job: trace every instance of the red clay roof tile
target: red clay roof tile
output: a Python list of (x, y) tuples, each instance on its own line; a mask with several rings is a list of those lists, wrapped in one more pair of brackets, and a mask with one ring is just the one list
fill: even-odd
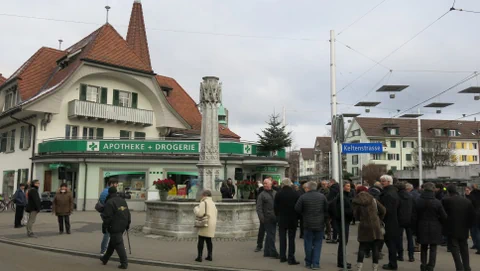
[(0, 72), (0, 85), (2, 85), (7, 79), (4, 77), (3, 76)]
[(149, 69), (152, 70), (148, 44), (145, 26), (143, 14), (142, 5), (140, 2), (135, 2), (133, 5), (129, 25), (126, 40), (128, 44), (141, 59), (144, 63), (148, 65)]

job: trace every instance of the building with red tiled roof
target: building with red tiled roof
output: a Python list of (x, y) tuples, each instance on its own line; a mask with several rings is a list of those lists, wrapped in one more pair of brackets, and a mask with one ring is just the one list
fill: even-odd
[(314, 148), (315, 172), (314, 170), (315, 175), (326, 175), (328, 176), (330, 171), (329, 169), (330, 165), (331, 147), (331, 137), (316, 137)]
[[(3, 178), (0, 182), (0, 194), (11, 195), (19, 183), (34, 179), (42, 180), (40, 191), (55, 191), (63, 181), (73, 189), (77, 209), (86, 210), (93, 209), (99, 194), (110, 178), (116, 178), (120, 183), (120, 189), (130, 188), (133, 200), (128, 203), (131, 209), (144, 209), (144, 201), (152, 188), (153, 180), (171, 178), (180, 186), (188, 179), (197, 179), (202, 117), (196, 103), (174, 78), (154, 74), (150, 57), (142, 6), (139, 0), (134, 0), (126, 40), (108, 22), (65, 50), (42, 47), (8, 78), (0, 77), (0, 103), (4, 103), (0, 115), (0, 169), (3, 173)], [(240, 137), (224, 125), (219, 125), (221, 170), (218, 178), (239, 177), (252, 179), (261, 178), (266, 174), (281, 179), (288, 164), (285, 159), (285, 152), (279, 152), (278, 157), (267, 157), (252, 143), (240, 142)], [(154, 197), (159, 194), (154, 192), (149, 194)]]

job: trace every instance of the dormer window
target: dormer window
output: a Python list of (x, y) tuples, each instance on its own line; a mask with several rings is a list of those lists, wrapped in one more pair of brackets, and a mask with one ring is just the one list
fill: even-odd
[(448, 133), (450, 137), (455, 137), (459, 135), (460, 134), (456, 131), (458, 130), (449, 130), (449, 133)]
[(443, 129), (434, 129), (434, 135), (437, 136), (443, 136), (444, 134), (444, 133)]
[(7, 90), (5, 98), (4, 111), (8, 110), (16, 106), (17, 102), (17, 91), (14, 87), (13, 89)]
[(171, 90), (172, 92), (172, 88), (167, 87), (163, 87), (162, 85), (161, 89), (165, 97), (169, 97), (170, 95)]
[(351, 132), (352, 134), (352, 136), (360, 136), (361, 132), (360, 134), (360, 129), (356, 129), (358, 130), (355, 130)]
[(388, 128), (387, 130), (389, 135), (399, 135), (399, 128)]

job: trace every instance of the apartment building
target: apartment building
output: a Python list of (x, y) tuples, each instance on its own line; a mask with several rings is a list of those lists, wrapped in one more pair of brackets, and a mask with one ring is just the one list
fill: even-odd
[(302, 148), (300, 149), (299, 162), (299, 166), (300, 170), (299, 175), (300, 177), (305, 176), (309, 176), (314, 174), (315, 163), (314, 154), (314, 149), (312, 148)]
[(330, 164), (331, 154), (331, 137), (316, 137), (314, 148), (315, 169), (314, 172), (315, 175), (330, 175), (330, 171), (329, 169), (331, 162)]
[[(414, 169), (417, 165), (418, 132), (417, 119), (368, 118), (356, 117), (351, 123), (347, 131), (346, 138), (346, 142), (353, 143), (370, 143), (379, 142), (383, 144), (385, 150), (380, 154), (347, 154), (347, 170), (354, 175), (358, 176), (361, 171), (363, 165), (374, 164), (385, 167), (385, 170), (409, 170)], [(448, 154), (450, 157), (448, 164), (459, 166), (478, 164), (479, 154), (479, 150), (478, 145), (480, 137), (480, 122), (474, 121), (444, 120), (433, 120), (425, 119), (421, 120), (422, 132), (423, 153), (427, 155), (437, 150), (443, 154)]]

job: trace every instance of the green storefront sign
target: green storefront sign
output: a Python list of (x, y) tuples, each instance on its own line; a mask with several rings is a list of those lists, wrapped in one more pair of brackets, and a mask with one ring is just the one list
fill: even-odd
[[(132, 140), (53, 140), (44, 142), (39, 144), (39, 154), (54, 153), (164, 153), (187, 154), (192, 154), (199, 153), (200, 141), (154, 141)], [(257, 147), (255, 144), (239, 142), (220, 142), (219, 146), (221, 154), (232, 155), (255, 156), (269, 156), (257, 151)], [(285, 158), (285, 150), (278, 151), (277, 157), (281, 158)]]
[(258, 166), (257, 168), (256, 166), (256, 171), (259, 172), (269, 173), (270, 172), (274, 173), (277, 172), (278, 168), (279, 167), (269, 166)]

